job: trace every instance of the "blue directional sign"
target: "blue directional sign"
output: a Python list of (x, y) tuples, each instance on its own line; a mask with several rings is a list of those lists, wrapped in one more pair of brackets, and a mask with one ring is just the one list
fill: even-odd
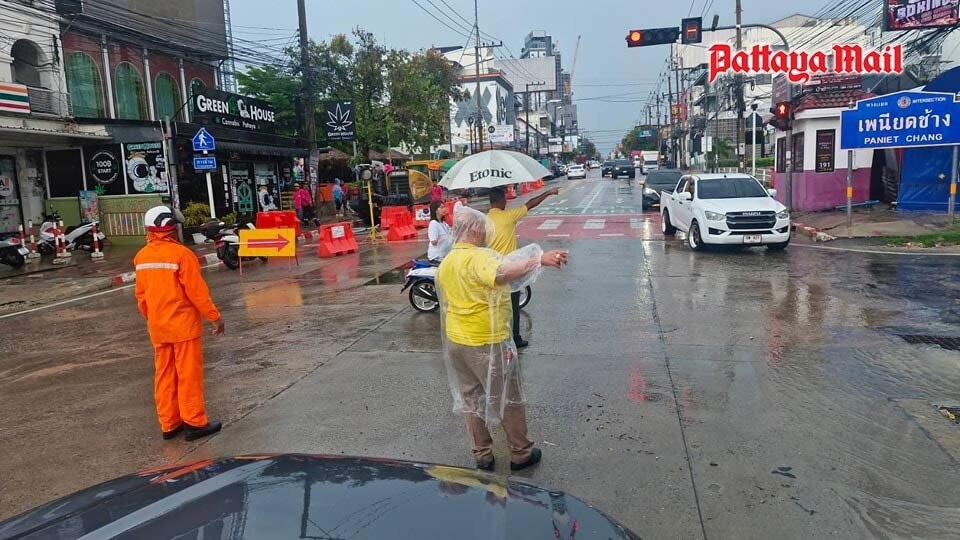
[(960, 104), (952, 93), (904, 91), (858, 101), (855, 108), (841, 111), (841, 149), (885, 148), (952, 145), (960, 144)]
[(202, 157), (193, 157), (193, 166), (196, 171), (205, 170), (217, 170), (217, 162), (215, 156), (206, 156)]
[(193, 150), (197, 152), (204, 151), (212, 151), (216, 149), (215, 140), (211, 134), (204, 128), (200, 128), (194, 136), (192, 140)]

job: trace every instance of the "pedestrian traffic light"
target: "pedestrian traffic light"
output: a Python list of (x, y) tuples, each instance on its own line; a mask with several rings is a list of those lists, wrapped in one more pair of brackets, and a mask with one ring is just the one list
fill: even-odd
[(702, 39), (702, 17), (696, 17), (694, 18), (686, 18), (682, 19), (681, 26), (682, 31), (681, 36), (681, 43), (685, 45), (701, 43)]
[(790, 101), (780, 101), (782, 102), (777, 102), (771, 111), (774, 116), (772, 123), (778, 130), (785, 130), (789, 129), (792, 118), (792, 109)]
[(680, 33), (679, 27), (665, 27), (663, 28), (641, 29), (630, 30), (626, 38), (628, 47), (639, 47), (644, 46), (675, 43)]

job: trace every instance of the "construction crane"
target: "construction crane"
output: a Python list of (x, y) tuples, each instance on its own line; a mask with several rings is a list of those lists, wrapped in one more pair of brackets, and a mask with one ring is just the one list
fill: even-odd
[(571, 85), (570, 96), (572, 102), (573, 91), (573, 81), (579, 50), (582, 35), (578, 35), (573, 56), (573, 58), (569, 75), (570, 85)]

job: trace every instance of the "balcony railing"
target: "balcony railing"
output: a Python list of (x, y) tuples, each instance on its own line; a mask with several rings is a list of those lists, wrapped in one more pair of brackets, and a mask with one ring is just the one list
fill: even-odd
[(69, 94), (65, 92), (54, 91), (40, 88), (27, 87), (30, 104), (31, 113), (38, 114), (47, 114), (62, 117), (72, 117), (73, 115)]

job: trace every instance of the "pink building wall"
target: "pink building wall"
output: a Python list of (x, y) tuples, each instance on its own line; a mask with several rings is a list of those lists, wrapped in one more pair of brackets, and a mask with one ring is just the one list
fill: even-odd
[[(793, 186), (793, 210), (798, 211), (808, 211), (831, 210), (838, 206), (846, 205), (846, 168), (827, 173), (819, 173), (809, 170), (802, 172), (794, 172), (792, 176)], [(853, 170), (854, 203), (866, 202), (869, 198), (870, 188), (870, 169), (861, 168)], [(777, 200), (786, 204), (786, 173), (777, 173), (776, 178)]]

